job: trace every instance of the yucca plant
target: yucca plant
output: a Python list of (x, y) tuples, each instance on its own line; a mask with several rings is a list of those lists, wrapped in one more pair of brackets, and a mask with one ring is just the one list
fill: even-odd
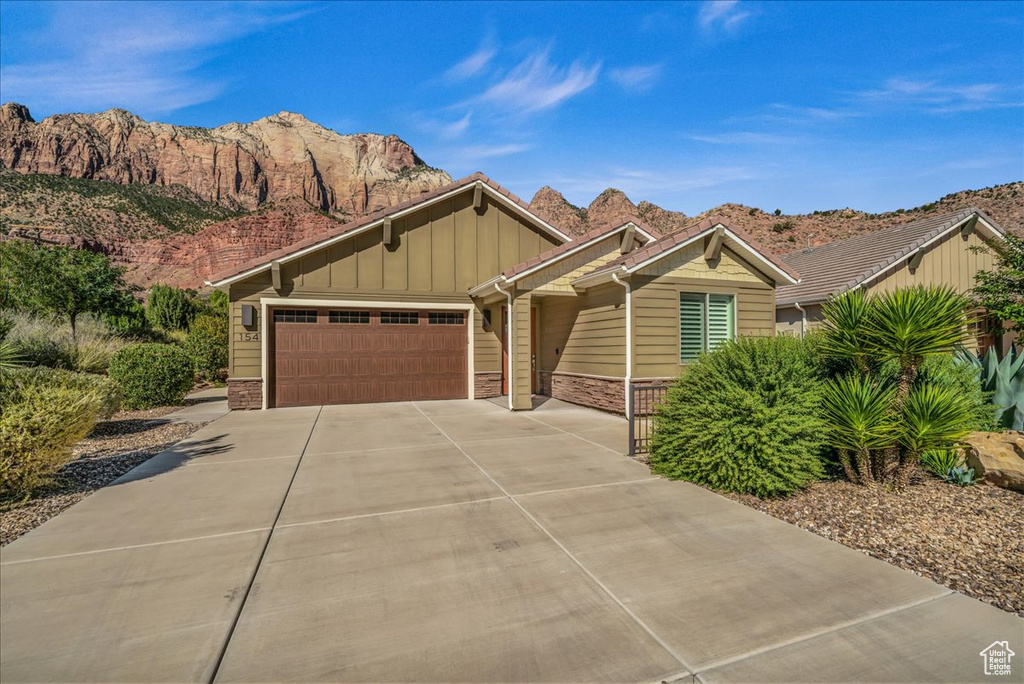
[[(823, 306), (827, 320), (821, 350), (826, 356), (851, 363), (861, 376), (834, 380), (828, 390), (824, 410), (831, 425), (833, 445), (839, 450), (840, 459), (852, 480), (864, 484), (883, 482), (901, 488), (907, 484), (923, 450), (950, 446), (969, 429), (973, 408), (948, 388), (941, 388), (926, 379), (917, 383), (922, 364), (930, 357), (950, 354), (960, 345), (965, 333), (969, 300), (946, 286), (914, 286), (871, 296), (860, 290), (850, 291)], [(887, 383), (887, 379), (895, 364), (895, 384)], [(851, 461), (849, 469), (843, 459)]]
[(822, 402), (823, 416), (830, 425), (829, 442), (838, 452), (841, 464), (847, 477), (853, 482), (869, 485), (886, 478), (885, 463), (877, 457), (880, 452), (896, 443), (898, 426), (891, 413), (896, 389), (873, 381), (863, 375), (849, 375), (832, 380), (825, 387)]
[(971, 407), (963, 396), (948, 388), (926, 384), (913, 388), (901, 407), (899, 440), (902, 447), (896, 477), (897, 485), (906, 485), (910, 472), (925, 451), (947, 447), (959, 441), (969, 433), (972, 417)]

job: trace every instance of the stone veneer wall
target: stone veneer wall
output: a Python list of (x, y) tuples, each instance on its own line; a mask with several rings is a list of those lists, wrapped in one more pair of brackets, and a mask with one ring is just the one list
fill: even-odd
[(493, 398), (501, 395), (502, 385), (502, 372), (478, 372), (474, 374), (474, 399), (480, 399)]
[(622, 415), (625, 415), (624, 380), (620, 379), (557, 372), (541, 371), (541, 392), (547, 394), (553, 398)]
[(228, 388), (228, 408), (234, 410), (262, 409), (262, 391), (263, 381), (259, 378), (229, 378), (227, 382)]

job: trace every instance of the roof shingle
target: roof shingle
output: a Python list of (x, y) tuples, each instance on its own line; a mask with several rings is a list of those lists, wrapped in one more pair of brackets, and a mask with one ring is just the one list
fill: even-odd
[(741, 230), (730, 226), (724, 218), (718, 215), (709, 217), (670, 233), (642, 248), (631, 252), (610, 262), (591, 272), (586, 277), (614, 270), (622, 266), (629, 269), (654, 258), (678, 245), (686, 242), (720, 224), (785, 273), (798, 280), (800, 276), (795, 270), (770, 253), (761, 248), (748, 234)]
[(1002, 228), (977, 208), (969, 207), (955, 212), (934, 216), (868, 233), (861, 234), (806, 250), (783, 255), (782, 260), (803, 275), (800, 284), (780, 286), (775, 294), (778, 306), (821, 302), (855, 287), (867, 279), (908, 257), (924, 244), (976, 214), (1002, 234)]

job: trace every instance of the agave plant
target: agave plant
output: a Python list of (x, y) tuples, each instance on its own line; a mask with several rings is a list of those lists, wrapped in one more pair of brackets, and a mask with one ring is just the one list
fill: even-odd
[(990, 347), (982, 357), (964, 349), (959, 351), (957, 357), (960, 362), (970, 364), (976, 368), (983, 391), (991, 393), (991, 402), (994, 407), (996, 426), (1005, 429), (1024, 430), (1024, 352), (1018, 352), (1016, 345), (1011, 345), (1010, 350), (1000, 359), (994, 348)]

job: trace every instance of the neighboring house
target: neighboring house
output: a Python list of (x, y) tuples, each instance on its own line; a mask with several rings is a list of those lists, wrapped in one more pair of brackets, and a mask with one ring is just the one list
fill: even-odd
[[(994, 257), (982, 248), (987, 240), (1003, 239), (1004, 231), (996, 222), (975, 207), (910, 222), (781, 256), (781, 260), (801, 274), (800, 283), (780, 286), (776, 294), (778, 332), (801, 336), (823, 322), (822, 304), (830, 298), (856, 288), (866, 289), (870, 293), (878, 293), (912, 285), (948, 285), (965, 294), (975, 286), (974, 276), (981, 270), (992, 270), (995, 266)], [(980, 310), (972, 320), (969, 347), (983, 350), (997, 341), (990, 333), (991, 324)]]
[(526, 204), (481, 173), (212, 277), (209, 284), (227, 291), (231, 302), (230, 328), (229, 403), (233, 409), (323, 404), (506, 396), (510, 410), (531, 409), (533, 393), (623, 413), (629, 384), (673, 379), (696, 354), (738, 334), (775, 334), (775, 285), (797, 283), (795, 271), (760, 250), (746, 235), (712, 218), (659, 238), (632, 217), (573, 239), (531, 212)]

